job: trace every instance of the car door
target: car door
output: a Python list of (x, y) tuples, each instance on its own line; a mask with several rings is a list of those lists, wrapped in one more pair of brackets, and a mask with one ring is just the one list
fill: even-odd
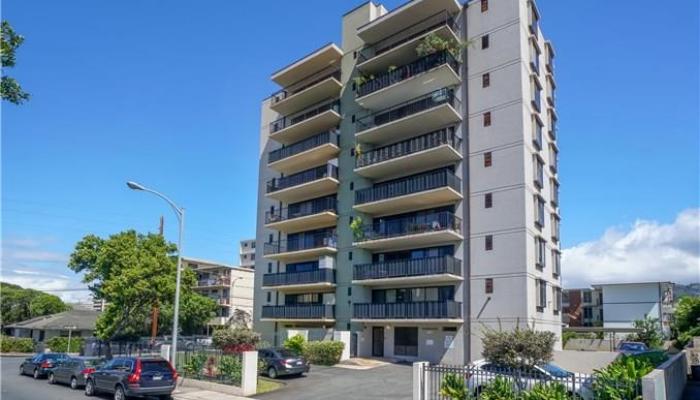
[(58, 359), (55, 361), (55, 365), (53, 369), (54, 380), (57, 382), (63, 382), (66, 380), (62, 377), (65, 375), (65, 368), (70, 364), (71, 360), (67, 359)]
[(107, 386), (106, 382), (109, 380), (109, 375), (113, 370), (114, 366), (121, 360), (119, 359), (113, 359), (105, 364), (103, 367), (97, 370), (92, 374), (94, 382), (96, 388), (100, 390), (104, 390)]

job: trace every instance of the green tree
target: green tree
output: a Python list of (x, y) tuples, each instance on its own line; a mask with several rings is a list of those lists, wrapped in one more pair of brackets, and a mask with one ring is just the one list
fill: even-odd
[(650, 348), (660, 348), (663, 342), (659, 320), (655, 318), (648, 317), (642, 320), (635, 320), (633, 323), (634, 328), (639, 329), (639, 331), (629, 336), (631, 340), (645, 343)]
[[(0, 44), (1, 55), (0, 53), (2, 69), (14, 67), (16, 63), (16, 57), (15, 53), (17, 48), (24, 42), (24, 37), (16, 33), (8, 21), (2, 21), (1, 27), (2, 33)], [(30, 95), (22, 89), (20, 85), (15, 79), (3, 74), (0, 83), (0, 92), (2, 99), (15, 104), (20, 104), (29, 99)]]
[(62, 312), (71, 309), (59, 297), (39, 291), (31, 289), (25, 289), (17, 285), (0, 282), (1, 301), (0, 302), (0, 311), (1, 325), (4, 326), (17, 322), (33, 318)]
[(681, 333), (691, 330), (689, 329), (700, 327), (700, 296), (683, 296), (677, 303), (674, 313), (674, 319), (673, 328), (676, 333)]
[[(205, 326), (207, 322), (214, 317), (217, 306), (215, 300), (205, 296), (200, 295), (190, 290), (186, 292), (181, 293), (179, 316), (180, 322), (180, 328), (184, 334), (192, 334), (199, 333), (201, 327)], [(172, 303), (167, 303), (160, 308), (159, 315), (159, 331), (163, 333), (171, 333), (173, 313), (174, 312)], [(185, 269), (182, 274), (181, 281), (183, 286), (194, 287), (196, 284), (196, 275), (193, 270)]]
[[(97, 298), (106, 300), (109, 304), (105, 311), (97, 320), (96, 335), (102, 339), (137, 336), (146, 333), (152, 307), (157, 304), (166, 314), (174, 299), (176, 275), (176, 246), (165, 241), (161, 235), (153, 234), (138, 234), (132, 229), (111, 236), (105, 239), (94, 235), (88, 235), (78, 242), (70, 258), (68, 266), (75, 272), (84, 274), (83, 280)], [(181, 285), (181, 308), (180, 321), (183, 326), (193, 326), (202, 322), (204, 313), (209, 318), (216, 307), (207, 299), (199, 299), (200, 295), (193, 292), (192, 288), (196, 283), (196, 278), (191, 270), (183, 270)], [(169, 327), (163, 326), (163, 331)]]

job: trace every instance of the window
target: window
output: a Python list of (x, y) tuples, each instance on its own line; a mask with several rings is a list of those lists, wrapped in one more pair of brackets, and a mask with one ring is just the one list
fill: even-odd
[(591, 307), (584, 307), (583, 310), (583, 315), (584, 319), (592, 319), (593, 316), (592, 309)]
[(488, 0), (481, 0), (481, 11), (482, 13), (487, 11), (488, 9)]
[(539, 195), (534, 195), (534, 206), (535, 204), (534, 210), (535, 224), (537, 228), (541, 230), (544, 226), (545, 222), (545, 202), (543, 198)]
[(414, 327), (396, 327), (394, 330), (394, 354), (402, 356), (418, 356), (418, 328)]
[(535, 38), (530, 40), (530, 66), (533, 72), (539, 75), (539, 65), (540, 51)]
[(255, 254), (251, 254), (251, 261), (254, 261), (255, 259)]
[(269, 234), (268, 242), (271, 243), (272, 243), (274, 238), (273, 235), (274, 234)]
[(583, 302), (586, 303), (591, 303), (592, 301), (592, 293), (589, 291), (584, 291), (583, 294)]
[(487, 152), (485, 153), (484, 154), (484, 167), (491, 167), (492, 165), (492, 154), (491, 152)]
[(551, 197), (551, 201), (552, 205), (556, 206), (558, 205), (559, 189), (559, 185), (556, 180), (554, 178), (550, 179)]
[(542, 142), (543, 144), (542, 136), (543, 124), (540, 120), (537, 114), (533, 114), (533, 143), (535, 147), (538, 151), (542, 149)]
[(536, 303), (538, 311), (542, 311), (546, 307), (547, 299), (547, 285), (546, 281), (538, 279), (536, 282)]
[(533, 179), (535, 186), (539, 189), (543, 188), (544, 172), (544, 164), (542, 160), (537, 155), (533, 155), (533, 169), (534, 175)]
[(493, 203), (492, 200), (492, 193), (488, 193), (486, 194), (485, 195), (485, 208), (492, 208)]
[(486, 73), (482, 75), (482, 87), (485, 88), (490, 86), (490, 74), (488, 73)]
[(481, 48), (483, 49), (487, 49), (489, 46), (489, 36), (488, 34), (481, 36)]
[(561, 288), (553, 286), (552, 287), (553, 309), (554, 314), (558, 314), (559, 313), (561, 309), (562, 297)]
[(485, 292), (486, 294), (490, 294), (493, 293), (493, 278), (486, 278), (485, 281)]
[(559, 240), (559, 217), (555, 214), (551, 214), (551, 236), (553, 241), (558, 242)]
[(351, 191), (354, 190), (354, 182), (350, 182), (349, 187)]
[(271, 302), (271, 292), (268, 291), (267, 294), (267, 301), (268, 303)]
[(538, 80), (534, 76), (531, 80), (532, 84), (532, 98), (531, 102), (533, 107), (537, 112), (541, 112), (541, 95), (542, 87)]
[(493, 235), (486, 235), (485, 238), (485, 250), (489, 251), (493, 249)]
[(546, 263), (546, 258), (545, 254), (546, 250), (546, 241), (541, 237), (537, 236), (535, 239), (535, 256), (536, 268), (540, 269), (540, 270), (544, 268)]
[(256, 242), (252, 242), (251, 245), (251, 246), (254, 250), (256, 246)]
[(352, 261), (353, 257), (353, 252), (351, 251), (349, 252), (348, 253), (348, 260), (351, 261)]
[(552, 261), (552, 274), (555, 276), (559, 276), (561, 272), (560, 257), (561, 256), (559, 251), (555, 249), (553, 249), (551, 253)]
[(271, 273), (272, 271), (272, 264), (270, 261), (268, 264), (268, 273)]
[(487, 127), (491, 125), (491, 112), (487, 112), (483, 114), (483, 126)]
[(556, 148), (553, 144), (549, 144), (550, 162), (550, 170), (555, 174), (558, 168), (558, 152)]

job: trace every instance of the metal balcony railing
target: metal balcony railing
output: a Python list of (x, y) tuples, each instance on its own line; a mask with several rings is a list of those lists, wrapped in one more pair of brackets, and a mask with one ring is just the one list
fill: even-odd
[(415, 61), (392, 70), (381, 73), (374, 78), (360, 85), (357, 89), (357, 98), (365, 96), (377, 91), (425, 72), (442, 65), (448, 64), (458, 76), (459, 74), (459, 64), (450, 51), (444, 50), (422, 57)]
[(456, 97), (453, 89), (443, 88), (415, 98), (383, 110), (372, 113), (361, 118), (356, 121), (356, 131), (361, 132), (374, 127), (383, 125), (414, 114), (445, 104), (451, 104), (454, 108), (459, 109), (459, 101)]
[(264, 244), (264, 255), (270, 255), (291, 252), (315, 249), (325, 247), (337, 248), (337, 240), (335, 235), (324, 233), (319, 234), (309, 235), (304, 235), (294, 239), (269, 242)]
[(441, 11), (426, 18), (383, 39), (363, 48), (358, 55), (358, 63), (361, 63), (388, 51), (438, 28), (441, 26), (446, 26), (457, 32), (461, 31), (461, 26), (452, 15), (445, 11)]
[(271, 101), (272, 105), (276, 104), (283, 100), (312, 86), (320, 82), (330, 78), (334, 78), (340, 80), (341, 76), (341, 72), (338, 66), (334, 65), (325, 68), (321, 71), (317, 72), (298, 81), (276, 92), (271, 95)]
[(202, 279), (198, 281), (197, 286), (203, 287), (210, 286), (230, 286), (231, 282), (231, 278), (215, 278), (213, 279)]
[(338, 168), (331, 164), (327, 164), (287, 176), (273, 179), (267, 182), (267, 193), (270, 193), (284, 189), (296, 186), (317, 180), (329, 177), (338, 179)]
[(371, 263), (354, 265), (353, 272), (353, 280), (365, 280), (391, 278), (395, 278), (430, 275), (449, 274), (461, 276), (461, 260), (457, 259), (452, 256), (438, 256), (416, 259), (405, 259)]
[(325, 144), (338, 144), (339, 130), (335, 129), (330, 131), (324, 132), (284, 147), (271, 151), (268, 156), (268, 163), (272, 163), (298, 154)]
[(307, 201), (302, 203), (298, 203), (292, 206), (281, 208), (266, 212), (265, 217), (265, 223), (267, 224), (274, 223), (326, 212), (337, 212), (337, 201), (335, 197), (324, 197), (324, 198)]
[(450, 301), (429, 301), (424, 302), (398, 303), (357, 303), (353, 305), (353, 318), (360, 319), (457, 319), (461, 318), (461, 303)]
[(389, 145), (380, 147), (360, 154), (356, 159), (356, 163), (355, 167), (359, 168), (379, 163), (404, 156), (444, 145), (448, 145), (459, 152), (461, 145), (461, 139), (455, 132), (455, 127), (449, 127)]
[(408, 215), (398, 218), (391, 219), (386, 221), (382, 220), (378, 223), (374, 223), (364, 228), (361, 235), (355, 238), (357, 242), (383, 239), (434, 232), (447, 231), (461, 232), (461, 219), (451, 212), (447, 211), (440, 212), (420, 213)]
[(442, 169), (434, 171), (414, 175), (399, 179), (377, 184), (371, 187), (355, 191), (355, 205), (383, 200), (396, 197), (447, 186), (459, 192), (461, 189), (461, 179), (454, 175), (454, 173), (448, 169)]
[(312, 304), (297, 304), (295, 305), (265, 306), (262, 307), (262, 318), (279, 319), (335, 319), (334, 305)]
[(276, 286), (293, 285), (317, 283), (335, 283), (335, 269), (322, 268), (313, 271), (291, 272), (268, 274), (263, 275), (263, 286)]
[(339, 100), (329, 100), (327, 99), (309, 107), (305, 110), (298, 113), (292, 116), (286, 116), (270, 123), (270, 133), (272, 134), (283, 129), (299, 123), (329, 110), (333, 110), (340, 114), (340, 104)]

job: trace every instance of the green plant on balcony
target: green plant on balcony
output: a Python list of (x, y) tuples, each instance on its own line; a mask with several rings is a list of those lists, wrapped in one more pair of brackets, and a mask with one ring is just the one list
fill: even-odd
[(363, 151), (362, 147), (360, 143), (356, 143), (354, 149), (354, 153), (356, 158), (358, 158), (362, 155)]
[(360, 241), (365, 238), (364, 237), (363, 221), (361, 217), (357, 216), (358, 217), (354, 217), (350, 225), (350, 228), (353, 234), (354, 241)]
[(368, 75), (362, 74), (361, 74), (353, 78), (353, 80), (355, 84), (358, 88), (367, 82), (372, 80), (376, 77), (372, 74)]
[(389, 71), (389, 73), (397, 69), (398, 67), (395, 65), (390, 65), (387, 70), (388, 73)]
[(446, 50), (450, 52), (452, 56), (458, 60), (461, 59), (461, 50), (471, 45), (472, 41), (458, 41), (452, 38), (446, 39), (434, 33), (430, 33), (422, 39), (416, 48), (416, 52), (419, 57), (422, 57), (442, 51)]

